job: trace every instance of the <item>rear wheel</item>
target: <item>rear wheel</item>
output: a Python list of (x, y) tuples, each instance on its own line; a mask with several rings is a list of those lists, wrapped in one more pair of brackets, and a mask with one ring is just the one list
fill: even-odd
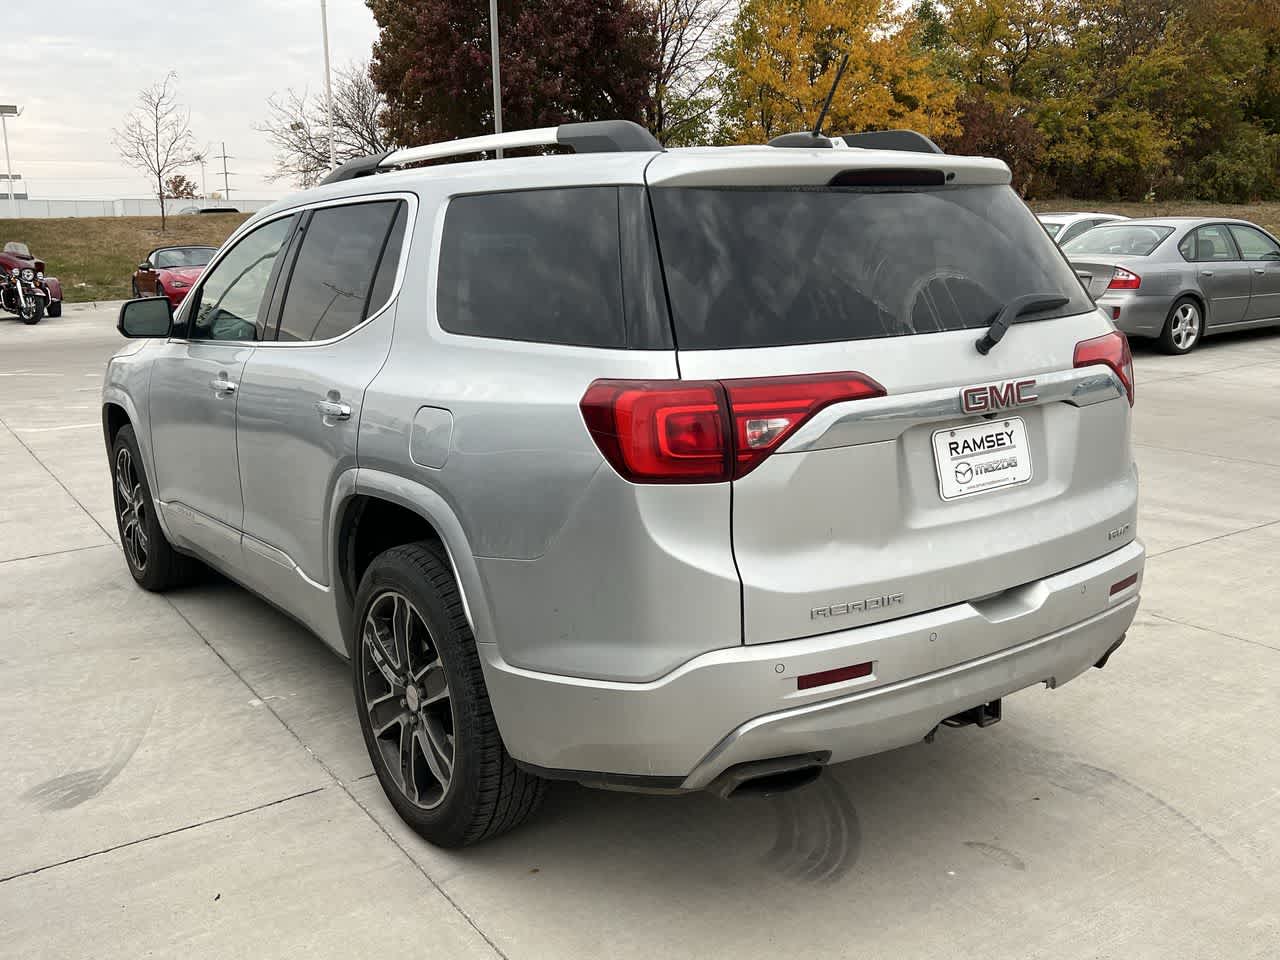
[(137, 583), (148, 590), (159, 592), (190, 581), (199, 568), (199, 562), (175, 550), (168, 542), (160, 526), (145, 474), (133, 427), (126, 424), (116, 435), (111, 455), (114, 503), (120, 540), (130, 572)]
[(1199, 303), (1190, 297), (1183, 297), (1176, 301), (1171, 308), (1160, 338), (1160, 345), (1165, 352), (1177, 355), (1188, 353), (1199, 344), (1203, 331), (1203, 316)]
[(356, 635), (352, 658), (355, 699), (362, 731), (376, 775), (392, 805), (406, 823), (427, 840), (442, 847), (461, 847), (501, 833), (521, 823), (538, 808), (545, 782), (519, 769), (504, 747), (492, 711), (473, 639), (450, 568), (428, 545), (419, 543), (391, 548), (375, 558), (365, 574), (356, 598)]
[(49, 318), (59, 318), (62, 314), (62, 305), (61, 301), (52, 301), (47, 305), (46, 313)]

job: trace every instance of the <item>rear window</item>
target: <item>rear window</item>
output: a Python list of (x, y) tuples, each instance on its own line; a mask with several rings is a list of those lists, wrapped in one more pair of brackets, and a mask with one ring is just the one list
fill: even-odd
[(662, 296), (661, 275), (643, 188), (610, 186), (518, 191), (453, 197), (445, 218), (438, 275), (437, 317), (443, 330), (468, 336), (606, 348), (671, 348), (671, 336)]
[(1030, 292), (1069, 298), (1065, 307), (1024, 318), (1028, 320), (1086, 312), (1093, 307), (1065, 260), (1034, 216), (1007, 186), (968, 186), (906, 191), (881, 188), (656, 188), (651, 193), (678, 347), (684, 350), (774, 346), (906, 336), (987, 326), (1007, 301)]
[(1164, 226), (1123, 224), (1111, 225), (1103, 224), (1063, 244), (1063, 252), (1069, 254), (1146, 256), (1151, 254), (1161, 242), (1173, 232), (1173, 228)]
[(1042, 225), (1047, 233), (1051, 238), (1056, 236), (1065, 224), (1054, 222), (1042, 222)]

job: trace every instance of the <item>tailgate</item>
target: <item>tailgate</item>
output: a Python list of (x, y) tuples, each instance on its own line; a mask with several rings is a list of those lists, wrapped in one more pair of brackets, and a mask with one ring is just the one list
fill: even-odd
[[(919, 171), (905, 171), (901, 187), (879, 169), (875, 189), (779, 188), (774, 170), (769, 183), (753, 186), (736, 170), (733, 187), (650, 188), (667, 281), (682, 379), (724, 382), (738, 446), (776, 434), (778, 443), (733, 480), (732, 544), (742, 583), (745, 643), (770, 642), (841, 630), (967, 601), (989, 604), (998, 617), (1000, 594), (1103, 555), (1132, 540), (1137, 490), (1129, 446), (1130, 403), (1121, 377), (1107, 365), (1074, 366), (1076, 344), (1114, 333), (1108, 319), (1090, 303), (1049, 237), (1008, 187), (984, 185), (918, 190)], [(884, 388), (884, 395), (832, 402), (789, 422), (785, 404), (769, 404), (769, 391), (779, 380), (855, 370)], [(1003, 305), (1028, 294), (1056, 296), (1059, 305), (1024, 318), (984, 357), (974, 345)], [(740, 414), (735, 394), (759, 414)]]

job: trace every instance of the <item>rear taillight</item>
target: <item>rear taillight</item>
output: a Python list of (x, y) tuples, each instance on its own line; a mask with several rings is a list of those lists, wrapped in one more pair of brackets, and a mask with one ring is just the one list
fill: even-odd
[(884, 395), (884, 387), (860, 373), (710, 381), (677, 381), (598, 380), (591, 384), (580, 403), (584, 421), (601, 452), (621, 476), (636, 483), (722, 482), (746, 475), (819, 410), (834, 403)]
[(1124, 386), (1130, 405), (1134, 404), (1135, 386), (1133, 363), (1127, 337), (1121, 332), (1115, 331), (1104, 335), (1077, 343), (1074, 352), (1074, 367), (1078, 368), (1096, 364), (1106, 364), (1118, 375)]
[(1130, 271), (1120, 267), (1114, 267), (1112, 278), (1108, 284), (1108, 289), (1123, 289), (1127, 290), (1140, 288), (1141, 282), (1140, 276)]

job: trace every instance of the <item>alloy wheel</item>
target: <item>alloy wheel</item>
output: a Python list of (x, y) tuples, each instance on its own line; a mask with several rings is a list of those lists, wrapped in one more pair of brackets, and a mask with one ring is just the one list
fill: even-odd
[(1171, 338), (1174, 346), (1183, 351), (1190, 349), (1199, 337), (1200, 327), (1200, 317), (1199, 312), (1195, 305), (1190, 303), (1183, 303), (1175, 311), (1171, 326)]
[(370, 604), (361, 632), (362, 678), (365, 708), (373, 738), (390, 776), (405, 798), (422, 809), (434, 809), (444, 800), (452, 780), (456, 757), (455, 721), (447, 676), (436, 646), (422, 617), (407, 597), (393, 590), (380, 593)]
[(122, 544), (132, 566), (140, 573), (145, 570), (148, 557), (149, 541), (146, 529), (146, 504), (141, 483), (128, 446), (121, 446), (116, 456), (115, 469), (115, 497)]

